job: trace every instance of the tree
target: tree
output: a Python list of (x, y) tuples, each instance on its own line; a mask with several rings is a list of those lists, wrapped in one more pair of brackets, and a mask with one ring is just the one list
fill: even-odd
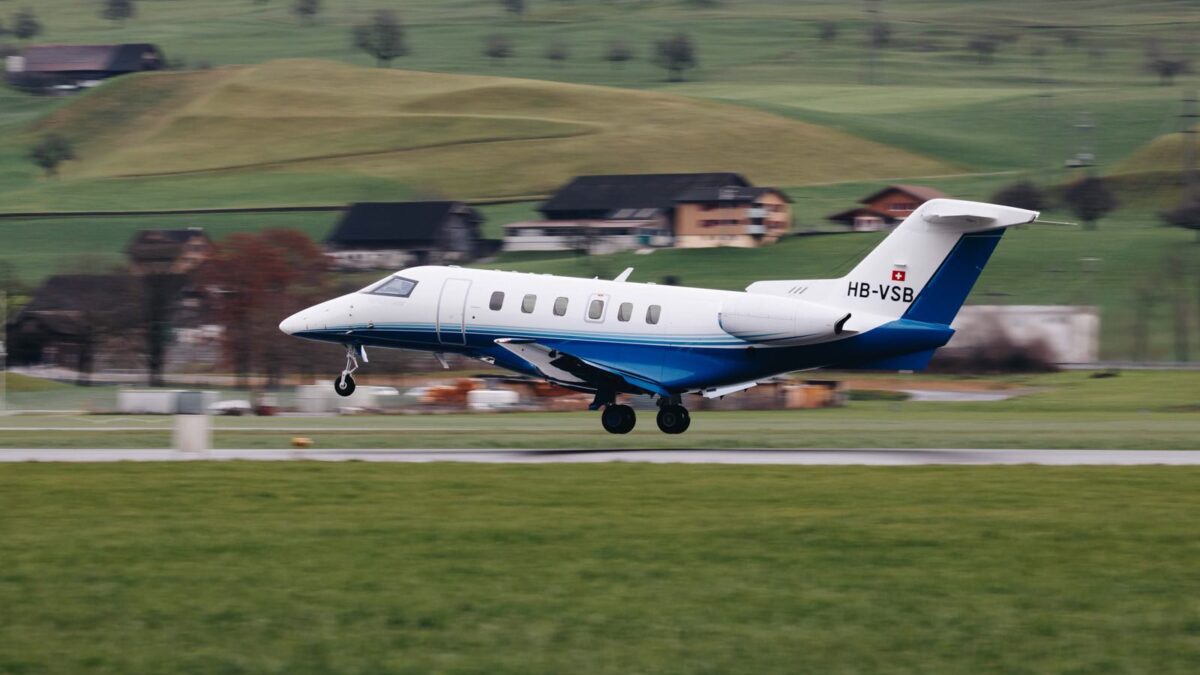
[(1158, 76), (1161, 87), (1173, 85), (1176, 76), (1190, 72), (1190, 60), (1184, 56), (1171, 54), (1166, 51), (1156, 38), (1147, 44), (1145, 66), (1146, 70)]
[(624, 63), (634, 58), (634, 53), (631, 47), (625, 42), (621, 40), (610, 41), (605, 50), (603, 58), (611, 63), (615, 69)]
[(133, 0), (105, 0), (101, 12), (101, 17), (118, 25), (122, 25), (126, 21), (136, 16), (137, 11), (136, 6)]
[(1030, 181), (1020, 181), (1002, 188), (992, 196), (992, 202), (997, 204), (1034, 211), (1040, 211), (1045, 208), (1045, 199), (1043, 193)]
[(1160, 218), (1167, 224), (1171, 226), (1194, 230), (1197, 237), (1197, 243), (1200, 243), (1200, 193), (1192, 191), (1192, 194), (1187, 195), (1171, 210), (1160, 213)]
[(526, 5), (524, 0), (500, 0), (500, 4), (505, 11), (518, 17), (523, 16), (526, 10)]
[(28, 156), (31, 161), (45, 172), (47, 177), (53, 177), (58, 175), (58, 168), (63, 162), (77, 159), (72, 143), (60, 134), (51, 133), (44, 136), (30, 149)]
[(375, 58), (378, 66), (388, 66), (395, 58), (409, 54), (403, 26), (393, 11), (387, 10), (379, 10), (374, 13), (368, 22), (356, 26), (351, 30), (354, 46)]
[(837, 23), (832, 21), (823, 21), (818, 24), (818, 37), (821, 42), (828, 43), (833, 43), (836, 39), (839, 32), (839, 28)]
[(315, 22), (315, 18), (322, 10), (322, 0), (294, 0), (292, 7), (292, 13), (296, 15), (301, 21), (307, 24), (311, 24)]
[(152, 386), (161, 386), (167, 348), (170, 344), (176, 311), (181, 292), (187, 280), (185, 276), (164, 271), (153, 271), (140, 276), (140, 285), (135, 291), (138, 295), (142, 312), (140, 319), (147, 372), (147, 385)]
[(1068, 186), (1063, 195), (1064, 201), (1074, 214), (1083, 221), (1085, 230), (1094, 230), (1098, 220), (1116, 208), (1118, 204), (1117, 198), (1108, 187), (1104, 180), (1095, 176), (1089, 175)]
[(667, 70), (669, 75), (669, 80), (673, 82), (683, 81), (685, 71), (697, 66), (698, 62), (695, 48), (690, 37), (685, 32), (680, 32), (668, 38), (664, 38), (656, 41), (654, 49), (654, 60), (655, 64)]
[(482, 53), (492, 59), (499, 61), (513, 56), (515, 50), (511, 39), (505, 36), (497, 34), (492, 34), (485, 37)]
[(995, 37), (981, 35), (972, 37), (966, 43), (967, 49), (975, 53), (980, 64), (990, 64), (993, 60), (995, 52), (998, 50), (1000, 42)]
[(891, 44), (892, 36), (892, 29), (889, 23), (881, 21), (876, 21), (868, 28), (867, 39), (868, 46), (872, 48), (879, 49), (886, 48)]
[(44, 28), (42, 24), (32, 9), (28, 8), (23, 8), (13, 16), (11, 31), (14, 36), (21, 40), (28, 40), (37, 36), (43, 32)]
[(545, 58), (554, 62), (561, 62), (567, 60), (570, 56), (568, 44), (556, 39), (547, 45), (544, 54)]
[(277, 325), (283, 318), (317, 302), (329, 293), (328, 261), (323, 252), (303, 233), (292, 230), (269, 230), (258, 233), (235, 233), (216, 245), (212, 256), (200, 270), (199, 276), (211, 299), (209, 304), (213, 322), (223, 327), (223, 352), (244, 387), (252, 373), (263, 372), (271, 383), (278, 382), (285, 368), (302, 366), (313, 354), (296, 341), (280, 339)]

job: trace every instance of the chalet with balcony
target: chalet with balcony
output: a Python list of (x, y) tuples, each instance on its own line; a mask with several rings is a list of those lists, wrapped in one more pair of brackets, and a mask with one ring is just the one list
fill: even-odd
[(214, 248), (213, 243), (202, 228), (193, 227), (184, 229), (148, 229), (137, 232), (125, 250), (129, 262), (130, 272), (135, 275), (158, 274), (172, 274), (185, 275), (190, 273), (210, 258)]
[(640, 248), (675, 246), (754, 246), (772, 243), (791, 226), (790, 203), (782, 193), (772, 188), (756, 188), (738, 173), (694, 173), (690, 174), (641, 174), (580, 176), (563, 186), (539, 208), (544, 219), (506, 224), (505, 251), (574, 250), (590, 253), (605, 253)]
[(828, 220), (845, 224), (855, 231), (878, 231), (898, 224), (925, 202), (934, 199), (948, 196), (935, 188), (915, 185), (895, 184), (881, 189), (861, 199), (859, 206), (828, 216)]

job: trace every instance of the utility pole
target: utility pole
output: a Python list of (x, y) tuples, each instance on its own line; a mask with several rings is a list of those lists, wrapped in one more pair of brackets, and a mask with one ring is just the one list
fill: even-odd
[(7, 415), (8, 411), (6, 398), (7, 390), (7, 335), (6, 331), (7, 321), (7, 289), (0, 289), (0, 416)]
[(864, 0), (864, 13), (867, 30), (867, 53), (866, 70), (864, 78), (866, 84), (874, 84), (876, 67), (877, 52), (880, 47), (876, 42), (877, 38), (876, 32), (880, 19), (879, 0)]
[(1200, 116), (1197, 111), (1198, 96), (1196, 92), (1185, 94), (1182, 99), (1182, 111), (1180, 117), (1180, 122), (1182, 139), (1183, 175), (1184, 195), (1185, 199), (1196, 194), (1198, 180), (1196, 164), (1197, 160), (1197, 126)]

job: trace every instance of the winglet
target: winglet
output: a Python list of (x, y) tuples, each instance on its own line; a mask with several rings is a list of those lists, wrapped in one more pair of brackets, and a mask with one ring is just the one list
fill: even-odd
[(626, 281), (634, 270), (632, 266), (624, 269), (618, 276), (613, 279), (617, 282), (622, 282)]

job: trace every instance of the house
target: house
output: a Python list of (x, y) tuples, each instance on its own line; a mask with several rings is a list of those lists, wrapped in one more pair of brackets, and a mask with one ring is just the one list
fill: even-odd
[(326, 250), (341, 269), (398, 269), (415, 264), (442, 264), (472, 261), (489, 253), (496, 246), (481, 238), (479, 227), (484, 218), (477, 210), (461, 202), (449, 201), (420, 201), (416, 202), (365, 202), (352, 204), (344, 213), (325, 243)]
[(846, 224), (854, 231), (876, 231), (898, 224), (926, 201), (947, 196), (939, 190), (925, 186), (895, 184), (883, 188), (859, 200), (861, 205), (845, 211), (828, 216), (829, 220)]
[(136, 72), (160, 70), (166, 67), (165, 55), (156, 45), (146, 43), (105, 45), (41, 45), (27, 47), (18, 54), (7, 57), (5, 62), (6, 78), (12, 86), (33, 91), (66, 90), (90, 86), (109, 78)]
[[(738, 173), (693, 173), (689, 174), (640, 174), (579, 176), (563, 186), (539, 208), (544, 220), (515, 223), (506, 226), (505, 250), (584, 250), (595, 253), (659, 246), (753, 246), (772, 243), (791, 226), (790, 203), (779, 191), (772, 188), (756, 188)], [(770, 204), (759, 203), (759, 197), (765, 197)]]
[(136, 275), (155, 274), (189, 274), (209, 258), (213, 251), (213, 243), (202, 228), (194, 227), (183, 229), (149, 229), (138, 231), (125, 249), (131, 273)]
[(694, 188), (676, 198), (675, 246), (686, 248), (722, 246), (753, 247), (777, 242), (791, 227), (790, 198), (775, 188), (763, 187), (721, 186)]

